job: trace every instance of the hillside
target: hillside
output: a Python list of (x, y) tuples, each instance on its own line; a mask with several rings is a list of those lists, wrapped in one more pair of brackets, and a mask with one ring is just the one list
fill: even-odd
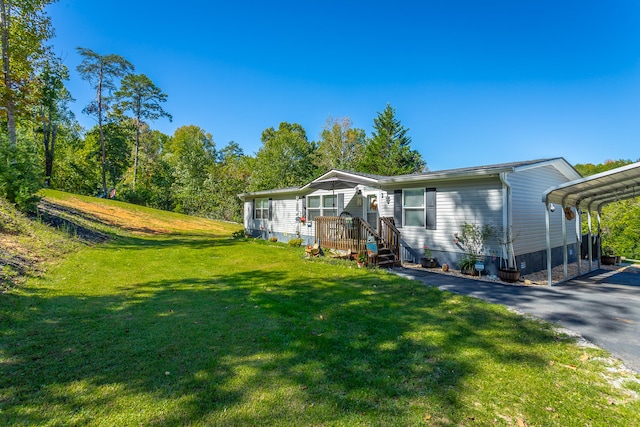
[(0, 198), (0, 289), (4, 290), (21, 282), (27, 277), (40, 274), (45, 269), (47, 264), (52, 263), (83, 245), (101, 243), (113, 238), (140, 235), (176, 234), (181, 235), (192, 233), (213, 237), (225, 236), (242, 227), (238, 224), (216, 221), (148, 208), (112, 200), (101, 199), (45, 189), (41, 194), (42, 198), (39, 204), (37, 217), (31, 218), (19, 212), (7, 202)]

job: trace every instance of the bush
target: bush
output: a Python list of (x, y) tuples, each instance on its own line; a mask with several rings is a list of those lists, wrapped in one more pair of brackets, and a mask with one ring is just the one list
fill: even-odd
[(245, 230), (237, 230), (232, 233), (232, 237), (235, 239), (245, 238)]
[(24, 212), (34, 212), (38, 199), (36, 192), (40, 189), (42, 181), (42, 170), (38, 163), (38, 157), (34, 150), (30, 149), (28, 142), (20, 140), (16, 146), (11, 146), (6, 135), (2, 132), (0, 135), (0, 197), (4, 198)]
[(298, 247), (302, 245), (303, 239), (299, 238), (295, 238), (288, 241), (288, 245), (291, 246)]

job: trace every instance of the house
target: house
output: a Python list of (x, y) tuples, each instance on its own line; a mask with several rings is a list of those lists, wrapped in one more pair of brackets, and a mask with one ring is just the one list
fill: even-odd
[[(249, 235), (262, 238), (277, 237), (280, 242), (300, 237), (308, 245), (320, 240), (321, 246), (355, 251), (361, 248), (361, 242), (373, 238), (391, 247), (396, 259), (405, 262), (419, 262), (427, 246), (438, 262), (456, 266), (465, 253), (457, 237), (463, 223), (493, 226), (494, 230), (510, 230), (517, 238), (511, 246), (523, 275), (547, 267), (546, 215), (547, 205), (541, 202), (544, 190), (582, 177), (563, 157), (429, 172), (397, 176), (381, 176), (337, 170), (332, 170), (303, 186), (246, 193), (238, 195), (244, 202), (244, 228)], [(551, 243), (551, 256), (554, 265), (563, 263), (562, 208), (550, 215)], [(494, 272), (506, 248), (494, 239), (486, 242), (484, 253), (488, 274)], [(570, 256), (576, 259), (576, 236), (571, 236), (567, 242)]]

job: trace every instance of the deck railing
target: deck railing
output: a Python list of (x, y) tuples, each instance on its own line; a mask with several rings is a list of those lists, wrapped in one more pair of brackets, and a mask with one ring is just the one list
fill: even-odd
[(400, 258), (400, 231), (396, 228), (392, 218), (388, 218), (384, 217), (379, 219), (378, 226), (379, 233), (364, 219), (356, 217), (315, 217), (315, 235), (316, 241), (319, 241), (322, 247), (355, 252), (366, 250), (366, 244), (369, 238), (373, 237), (378, 244), (382, 247), (390, 249), (398, 261)]
[(373, 228), (367, 222), (360, 218), (354, 217), (323, 217), (314, 218), (315, 226), (315, 237), (322, 247), (355, 252), (366, 250), (366, 245), (367, 239), (371, 236), (378, 241), (379, 237)]

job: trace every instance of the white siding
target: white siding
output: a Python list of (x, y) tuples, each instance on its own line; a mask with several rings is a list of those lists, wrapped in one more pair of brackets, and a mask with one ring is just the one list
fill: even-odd
[[(502, 219), (502, 184), (496, 177), (459, 181), (431, 182), (424, 187), (436, 188), (436, 230), (431, 230), (421, 227), (404, 227), (400, 229), (403, 242), (418, 252), (422, 252), (424, 245), (428, 246), (433, 251), (454, 252), (463, 253), (462, 249), (454, 242), (454, 233), (460, 232), (460, 226), (463, 222), (483, 224), (492, 224), (496, 227), (501, 227)], [(385, 205), (381, 213), (385, 216), (393, 216), (394, 206), (393, 189), (389, 189), (390, 205)], [(488, 242), (487, 250), (499, 250), (498, 245), (494, 242)], [(406, 188), (419, 188), (417, 185)]]
[[(517, 255), (539, 251), (546, 249), (545, 205), (542, 201), (542, 193), (550, 187), (569, 181), (566, 177), (558, 172), (554, 167), (548, 165), (540, 167), (528, 169), (509, 174), (508, 179), (512, 189), (512, 218), (513, 230), (517, 235), (517, 239), (514, 243), (514, 250)], [(552, 247), (563, 246), (561, 221), (563, 214), (562, 207), (556, 206), (556, 211), (550, 214), (551, 226)], [(566, 222), (567, 230), (567, 243), (572, 243), (576, 242), (575, 229), (576, 220)]]
[[(244, 209), (245, 219), (244, 223), (246, 228), (250, 230), (264, 230), (265, 234), (263, 237), (267, 237), (267, 233), (276, 233), (284, 235), (285, 238), (295, 238), (298, 234), (307, 241), (311, 241), (315, 235), (315, 224), (312, 222), (304, 225), (295, 220), (297, 217), (302, 216), (302, 200), (307, 196), (300, 195), (297, 201), (294, 195), (287, 198), (271, 197), (272, 215), (271, 220), (265, 219), (253, 219), (252, 205), (253, 207), (252, 199), (245, 200)], [(317, 195), (344, 194), (344, 205), (343, 209), (349, 212), (354, 216), (361, 216), (362, 207), (356, 207), (357, 203), (355, 197), (356, 189), (349, 189), (345, 190), (336, 190), (335, 192), (324, 190), (318, 190), (306, 195)]]

